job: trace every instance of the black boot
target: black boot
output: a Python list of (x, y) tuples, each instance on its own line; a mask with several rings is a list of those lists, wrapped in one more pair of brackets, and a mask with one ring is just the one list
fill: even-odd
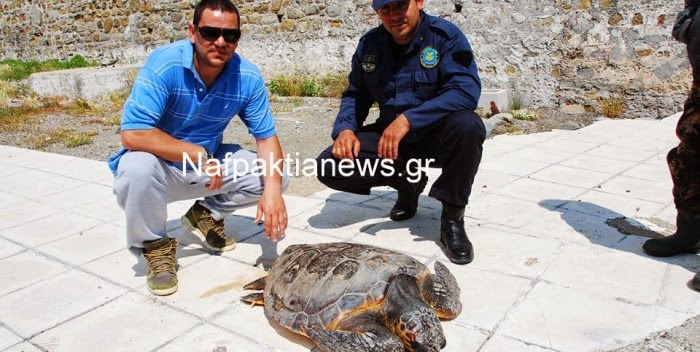
[(415, 214), (417, 210), (419, 196), (426, 186), (428, 179), (427, 174), (422, 173), (418, 181), (414, 183), (405, 178), (400, 178), (393, 187), (398, 190), (398, 197), (397, 201), (390, 212), (390, 219), (394, 221), (400, 221), (412, 218)]
[(695, 274), (694, 278), (692, 279), (691, 284), (694, 289), (698, 291), (700, 291), (700, 270), (699, 272)]
[(677, 229), (674, 234), (663, 238), (647, 240), (643, 245), (643, 250), (649, 255), (657, 257), (665, 257), (683, 253), (691, 253), (700, 251), (700, 215), (694, 215), (679, 209), (676, 221)]
[(467, 236), (464, 226), (464, 217), (465, 207), (456, 206), (443, 202), (443, 206), (441, 218), (441, 241), (445, 248), (446, 255), (454, 264), (468, 264), (473, 260), (474, 254), (472, 245)]

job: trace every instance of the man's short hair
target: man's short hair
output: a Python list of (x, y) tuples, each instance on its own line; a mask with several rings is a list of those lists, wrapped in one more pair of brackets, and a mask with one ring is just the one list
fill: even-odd
[(201, 0), (195, 7), (193, 19), (193, 25), (198, 26), (200, 20), (203, 12), (205, 9), (209, 9), (213, 11), (230, 12), (235, 13), (237, 17), (238, 22), (238, 26), (240, 29), (240, 15), (239, 11), (235, 5), (229, 0)]

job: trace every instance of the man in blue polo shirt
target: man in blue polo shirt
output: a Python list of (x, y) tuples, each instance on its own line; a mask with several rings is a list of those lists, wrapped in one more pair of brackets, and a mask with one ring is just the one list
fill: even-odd
[[(440, 235), (447, 256), (453, 263), (466, 264), (473, 260), (473, 249), (464, 228), (464, 211), (481, 158), (485, 132), (484, 123), (474, 111), (480, 98), (481, 85), (474, 56), (468, 40), (458, 27), (447, 21), (427, 14), (422, 9), (424, 0), (373, 0), (372, 5), (382, 24), (368, 32), (360, 40), (353, 57), (348, 89), (343, 94), (341, 104), (332, 132), (333, 144), (317, 158), (319, 180), (331, 188), (359, 194), (369, 194), (372, 187), (389, 186), (398, 191), (398, 198), (389, 215), (396, 222), (415, 216), (419, 196), (427, 184), (427, 177), (420, 169), (426, 166), (440, 166), (443, 174), (435, 180), (429, 195), (442, 202), (441, 228)], [(364, 124), (373, 103), (378, 103), (380, 112), (378, 120), (371, 124)]]
[[(229, 251), (235, 247), (235, 241), (224, 233), (224, 218), (236, 209), (258, 202), (256, 223), (265, 220), (265, 233), (270, 240), (276, 241), (284, 237), (287, 221), (286, 207), (282, 195), (289, 181), (282, 165), (282, 153), (262, 76), (256, 66), (235, 54), (240, 34), (240, 16), (237, 8), (228, 0), (203, 0), (196, 5), (192, 23), (188, 25), (189, 40), (181, 40), (156, 49), (149, 57), (139, 73), (124, 109), (121, 127), (122, 149), (108, 160), (115, 177), (113, 188), (119, 204), (125, 211), (128, 248), (142, 252), (148, 263), (147, 286), (156, 295), (172, 294), (177, 290), (176, 261), (177, 240), (167, 237), (166, 224), (167, 218), (166, 207), (169, 202), (204, 197), (193, 205), (181, 219), (186, 230), (201, 241), (205, 248), (213, 252)], [(234, 144), (222, 144), (224, 129), (237, 114), (257, 142), (257, 154)]]

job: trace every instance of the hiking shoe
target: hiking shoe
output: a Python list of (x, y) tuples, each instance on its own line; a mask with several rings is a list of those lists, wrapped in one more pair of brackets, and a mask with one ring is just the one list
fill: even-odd
[(224, 230), (224, 223), (223, 219), (216, 221), (212, 216), (210, 210), (200, 204), (199, 201), (195, 203), (180, 220), (189, 233), (197, 237), (202, 243), (203, 247), (212, 252), (222, 252), (231, 250), (235, 248), (236, 244), (235, 240), (225, 235)]
[(144, 243), (144, 247), (142, 253), (146, 259), (148, 268), (147, 273), (147, 284), (148, 288), (153, 294), (161, 296), (165, 295), (169, 295), (177, 291), (178, 287), (178, 280), (176, 274), (177, 269), (176, 258), (176, 249), (179, 241), (171, 238), (165, 237), (158, 240)]

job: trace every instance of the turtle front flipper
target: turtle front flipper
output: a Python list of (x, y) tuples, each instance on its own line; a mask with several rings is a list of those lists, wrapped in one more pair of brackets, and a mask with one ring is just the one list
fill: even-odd
[(453, 319), (459, 315), (462, 309), (462, 305), (460, 301), (460, 295), (461, 291), (455, 278), (445, 265), (436, 260), (434, 264), (435, 273), (424, 278), (420, 286), (421, 294), (425, 302), (435, 310), (439, 318), (444, 319)]
[(252, 306), (261, 305), (259, 306), (264, 306), (264, 297), (262, 292), (257, 292), (242, 297), (240, 298), (242, 302), (249, 304)]
[(367, 322), (362, 331), (329, 330), (316, 326), (307, 329), (306, 333), (317, 345), (320, 350), (326, 352), (404, 352), (404, 347), (400, 338), (385, 327), (375, 321), (373, 322), (365, 321)]
[(245, 290), (261, 290), (265, 289), (267, 276), (265, 276), (251, 282), (247, 284), (242, 288)]
[[(261, 305), (259, 306), (264, 306), (264, 297), (262, 292), (257, 292), (241, 297), (241, 301), (248, 304), (252, 306)], [(249, 290), (262, 290), (265, 288), (267, 275), (245, 285), (242, 289)]]

